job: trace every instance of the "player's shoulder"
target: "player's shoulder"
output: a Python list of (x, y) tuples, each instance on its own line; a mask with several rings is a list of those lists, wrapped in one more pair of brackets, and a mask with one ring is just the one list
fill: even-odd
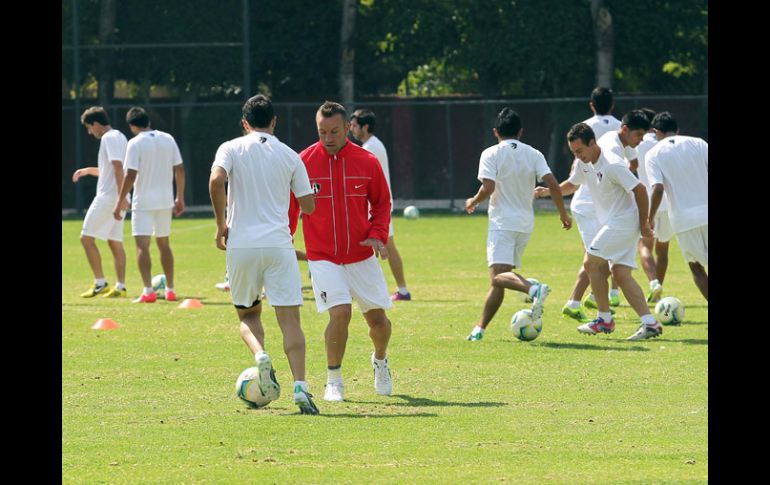
[(113, 129), (104, 134), (104, 138), (110, 141), (116, 141), (114, 140), (120, 141), (127, 142), (127, 138), (123, 132), (117, 129)]

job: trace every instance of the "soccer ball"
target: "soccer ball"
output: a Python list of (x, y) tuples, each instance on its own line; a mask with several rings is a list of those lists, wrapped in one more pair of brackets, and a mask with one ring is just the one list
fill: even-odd
[(152, 277), (151, 283), (152, 289), (156, 292), (165, 290), (166, 286), (166, 279), (165, 274), (159, 274)]
[(511, 328), (513, 333), (519, 340), (526, 341), (531, 341), (537, 338), (540, 334), (542, 330), (542, 318), (535, 321), (531, 319), (531, 310), (527, 309), (523, 309), (516, 312), (513, 316), (511, 322)]
[(416, 220), (419, 216), (419, 210), (416, 206), (411, 205), (409, 206), (408, 206), (404, 209), (403, 214), (404, 218), (411, 220)]
[(236, 395), (239, 398), (252, 408), (260, 408), (265, 406), (271, 402), (269, 398), (263, 395), (259, 385), (259, 371), (256, 366), (245, 369), (239, 376), (235, 383)]
[[(521, 297), (523, 302), (526, 303), (533, 303), (533, 299), (530, 297), (528, 293), (521, 293)], [(527, 281), (531, 283), (533, 285), (538, 285), (540, 284), (539, 280), (538, 280), (534, 278), (527, 278)]]
[(685, 308), (682, 302), (677, 298), (670, 296), (661, 299), (655, 306), (654, 313), (657, 320), (664, 325), (680, 325), (684, 320), (685, 312)]

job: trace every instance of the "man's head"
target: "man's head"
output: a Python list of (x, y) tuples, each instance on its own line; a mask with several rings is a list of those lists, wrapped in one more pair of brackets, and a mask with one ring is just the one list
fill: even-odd
[(349, 130), (350, 125), (347, 120), (346, 111), (344, 107), (337, 102), (327, 101), (319, 107), (316, 116), (316, 122), (320, 141), (324, 146), (329, 154), (334, 155), (342, 149), (347, 141), (346, 137)]
[[(252, 128), (257, 128), (270, 131), (272, 132), (276, 118), (271, 100), (265, 95), (260, 94), (252, 97), (247, 100), (242, 109), (242, 121)], [(248, 130), (247, 125), (243, 128)]]
[(132, 133), (135, 135), (146, 129), (150, 126), (150, 119), (145, 110), (140, 107), (131, 107), (126, 114), (126, 120)]
[(508, 107), (504, 107), (497, 116), (493, 130), (495, 136), (501, 139), (512, 138), (519, 138), (522, 131), (520, 116), (512, 109)]
[(678, 124), (669, 111), (665, 111), (657, 114), (654, 118), (651, 124), (657, 139), (660, 140), (668, 136), (678, 133)]
[(610, 88), (602, 87), (597, 87), (592, 91), (589, 106), (596, 115), (608, 115), (613, 110), (614, 104), (613, 92)]
[(637, 109), (629, 112), (624, 115), (621, 121), (621, 126), (619, 133), (621, 140), (625, 145), (635, 148), (642, 141), (644, 134), (650, 129), (650, 123), (644, 111)]
[(641, 108), (640, 110), (644, 112), (649, 122), (651, 123), (654, 118), (656, 114), (657, 113), (653, 110), (649, 108)]
[(568, 143), (570, 150), (576, 158), (585, 163), (595, 163), (598, 159), (601, 151), (596, 142), (595, 135), (591, 127), (584, 123), (577, 123), (571, 127), (567, 134)]
[(99, 106), (95, 106), (87, 109), (81, 114), (81, 122), (87, 129), (88, 134), (93, 136), (97, 139), (100, 139), (109, 130), (110, 122), (107, 114), (103, 107)]
[(350, 132), (357, 140), (366, 141), (374, 132), (376, 124), (376, 118), (373, 112), (368, 109), (357, 109), (352, 115), (350, 121)]

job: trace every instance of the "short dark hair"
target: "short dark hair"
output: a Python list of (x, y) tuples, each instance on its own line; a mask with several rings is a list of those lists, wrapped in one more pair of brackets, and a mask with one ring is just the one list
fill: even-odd
[(358, 123), (361, 127), (368, 125), (368, 132), (373, 134), (376, 124), (376, 119), (375, 114), (371, 110), (367, 109), (356, 109), (353, 113), (350, 120), (356, 119)]
[(652, 126), (653, 128), (665, 133), (678, 131), (678, 125), (676, 121), (673, 117), (669, 111), (665, 111), (657, 114), (654, 118), (652, 122)]
[(318, 109), (317, 114), (319, 113), (326, 118), (330, 118), (337, 114), (341, 114), (343, 119), (343, 120), (347, 121), (347, 117), (346, 112), (344, 106), (336, 102), (326, 100)]
[(650, 123), (651, 123), (657, 113), (653, 110), (645, 107), (646, 108), (641, 108), (640, 110), (644, 112)]
[(587, 124), (582, 122), (576, 124), (571, 127), (567, 134), (567, 138), (569, 142), (579, 139), (587, 146), (591, 140), (595, 140), (595, 134), (591, 127)]
[(596, 115), (608, 115), (612, 109), (614, 102), (613, 92), (610, 88), (604, 87), (597, 87), (592, 91), (590, 99), (596, 111)]
[(502, 137), (516, 137), (521, 129), (521, 120), (517, 112), (507, 106), (501, 110), (497, 116), (495, 124), (498, 134)]
[(637, 130), (641, 129), (647, 132), (650, 128), (650, 123), (645, 112), (639, 109), (636, 109), (629, 112), (624, 115), (621, 121), (621, 126), (628, 126), (629, 130)]
[(81, 124), (86, 125), (86, 124), (90, 125), (96, 122), (100, 123), (102, 125), (110, 125), (109, 118), (104, 108), (100, 106), (94, 106), (87, 109), (82, 113), (81, 118)]
[(248, 99), (242, 109), (242, 117), (252, 128), (268, 128), (275, 116), (273, 106), (271, 101), (266, 95), (258, 94)]
[(139, 107), (133, 107), (128, 110), (126, 117), (126, 122), (130, 125), (136, 126), (140, 128), (144, 128), (148, 127), (150, 123), (150, 119), (146, 112), (143, 108)]

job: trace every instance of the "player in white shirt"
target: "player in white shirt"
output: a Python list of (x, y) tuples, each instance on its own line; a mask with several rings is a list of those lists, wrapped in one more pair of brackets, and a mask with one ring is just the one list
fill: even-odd
[[(75, 183), (83, 176), (98, 176), (96, 194), (86, 214), (80, 238), (95, 279), (94, 285), (79, 296), (87, 298), (100, 294), (104, 297), (125, 297), (127, 293), (125, 282), (126, 257), (123, 245), (123, 220), (117, 221), (112, 217), (112, 210), (118, 197), (118, 190), (124, 179), (123, 165), (128, 141), (123, 133), (111, 127), (106, 111), (100, 106), (95, 106), (85, 110), (81, 116), (81, 123), (86, 127), (88, 134), (100, 140), (98, 156), (98, 166), (80, 168), (73, 173), (72, 179)], [(106, 240), (113, 256), (117, 281), (114, 288), (110, 289), (103, 272), (100, 254), (95, 239)]]
[(610, 270), (629, 303), (641, 318), (641, 327), (627, 340), (642, 340), (662, 334), (662, 327), (649, 312), (643, 292), (631, 274), (635, 267), (636, 249), (640, 234), (646, 237), (653, 236), (648, 221), (648, 202), (646, 189), (632, 173), (622, 159), (610, 152), (604, 152), (596, 142), (594, 134), (590, 127), (583, 123), (578, 123), (569, 130), (567, 137), (570, 150), (580, 162), (567, 181), (561, 184), (562, 191), (566, 194), (576, 191), (578, 185), (586, 185), (591, 192), (598, 220), (602, 226), (587, 248), (588, 256), (585, 265), (598, 306), (598, 317), (591, 322), (577, 327), (581, 333), (594, 334), (599, 332), (612, 333), (615, 327), (607, 295), (607, 280)]
[(652, 199), (650, 207), (650, 222), (654, 220), (664, 193), (668, 196), (669, 204), (669, 215), (671, 226), (678, 239), (681, 250), (690, 268), (696, 285), (706, 300), (708, 300), (708, 275), (705, 268), (708, 264), (708, 144), (700, 138), (678, 135), (678, 125), (669, 112), (661, 112), (656, 115), (652, 123), (658, 142), (647, 154), (645, 160), (648, 178), (652, 187)]
[[(121, 211), (127, 208), (126, 195), (134, 188), (132, 204), (132, 233), (135, 238), (136, 244), (138, 265), (144, 288), (142, 293), (133, 303), (154, 303), (158, 298), (151, 285), (151, 261), (149, 245), (151, 237), (155, 236), (166, 280), (165, 297), (166, 301), (177, 301), (174, 285), (174, 260), (169, 240), (172, 212), (179, 217), (184, 211), (185, 172), (180, 152), (175, 140), (169, 133), (151, 129), (149, 117), (144, 109), (139, 107), (132, 107), (125, 117), (131, 131), (135, 136), (128, 142), (125, 165), (126, 175), (121, 188), (119, 200), (112, 212), (116, 219), (122, 219)], [(176, 181), (176, 199), (173, 192), (173, 181)]]
[(271, 359), (264, 349), (264, 331), (261, 320), (262, 307), (260, 297), (263, 285), (283, 335), (283, 345), (294, 379), (294, 400), (302, 414), (320, 414), (305, 383), (305, 338), (301, 326), (299, 309), (303, 302), (300, 273), (289, 227), (290, 191), (295, 195), (303, 213), (310, 214), (315, 210), (315, 202), (305, 166), (297, 154), (274, 135), (276, 118), (271, 100), (263, 95), (256, 95), (247, 100), (242, 109), (242, 125), (247, 134), (224, 143), (218, 149), (212, 166), (209, 189), (217, 225), (216, 246), (225, 251), (232, 299), (239, 317), (241, 338), (254, 355), (260, 375), (260, 390), (273, 400), (279, 397), (280, 387), (275, 377)]
[[(353, 136), (362, 143), (362, 147), (375, 155), (380, 163), (389, 188), (392, 189), (389, 173), (388, 155), (383, 143), (374, 133), (376, 122), (376, 118), (373, 112), (367, 109), (358, 109), (352, 114), (350, 122), (350, 131)], [(407, 287), (402, 259), (394, 241), (394, 227), (392, 218), (389, 227), (389, 237), (386, 245), (388, 253), (388, 262), (397, 285), (397, 291), (391, 295), (391, 300), (411, 301), (411, 295)], [(391, 208), (393, 207), (393, 197), (391, 189)]]
[(513, 110), (506, 107), (498, 114), (493, 132), (499, 143), (484, 150), (480, 158), (478, 178), (482, 184), (476, 195), (467, 199), (465, 205), (467, 213), (471, 214), (481, 202), (489, 199), (488, 218), (487, 258), (491, 285), (479, 320), (466, 340), (477, 341), (482, 339), (485, 330), (503, 302), (506, 288), (529, 294), (533, 301), (532, 318), (536, 320), (541, 318), (545, 300), (550, 292), (550, 287), (546, 283), (533, 284), (512, 269), (521, 267), (523, 254), (534, 228), (533, 193), (537, 181), (541, 180), (554, 190), (554, 198), (563, 228), (570, 229), (573, 222), (567, 213), (560, 193), (557, 189), (558, 184), (541, 152), (520, 141), (522, 130), (520, 116)]

